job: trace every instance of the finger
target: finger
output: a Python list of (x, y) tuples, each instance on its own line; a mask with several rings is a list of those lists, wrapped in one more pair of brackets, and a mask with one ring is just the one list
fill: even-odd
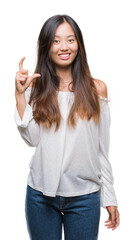
[(25, 74), (29, 72), (28, 71), (27, 69), (25, 70), (20, 71), (21, 74)]
[(111, 221), (110, 219), (109, 219), (104, 222), (107, 223)]
[(28, 75), (22, 74), (17, 74), (16, 77), (16, 81), (19, 81), (23, 79), (25, 80), (28, 79)]
[(29, 79), (30, 81), (34, 79), (35, 78), (37, 78), (41, 76), (40, 74), (36, 73), (31, 76), (29, 76)]
[(115, 226), (115, 227), (112, 228), (112, 230), (116, 229), (119, 225), (119, 222), (117, 222)]
[(20, 78), (19, 81), (21, 82), (22, 81), (26, 81), (28, 79), (26, 78)]
[(25, 58), (24, 56), (20, 61), (19, 64), (19, 70), (20, 72), (24, 70), (23, 67), (23, 62)]
[(110, 227), (114, 227), (112, 223), (108, 223), (110, 224), (105, 224), (105, 226)]
[(111, 221), (111, 217), (109, 216), (108, 220), (105, 221), (105, 223), (107, 223)]
[(114, 226), (112, 225), (110, 226), (108, 226), (107, 229), (114, 228)]
[(111, 227), (107, 227), (107, 229), (114, 229)]
[(113, 225), (112, 231), (113, 230), (118, 227), (119, 224), (117, 222), (114, 227)]
[(28, 74), (19, 74), (19, 78), (20, 77), (28, 78)]
[(112, 228), (117, 227), (111, 223), (112, 224), (106, 225), (105, 225), (108, 229), (110, 228), (114, 229)]
[(112, 228), (112, 230), (116, 229), (117, 228), (119, 224), (116, 224), (115, 227)]

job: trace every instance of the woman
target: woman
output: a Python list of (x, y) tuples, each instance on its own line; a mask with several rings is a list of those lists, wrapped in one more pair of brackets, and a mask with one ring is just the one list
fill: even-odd
[(29, 165), (30, 169), (27, 182), (25, 209), (27, 224), (30, 239), (35, 240), (58, 240), (62, 239), (62, 223), (66, 240), (94, 240), (98, 239), (100, 215), (100, 207), (106, 208), (110, 218), (105, 222), (108, 228), (116, 229), (119, 224), (119, 215), (117, 201), (113, 185), (113, 177), (108, 155), (109, 147), (109, 138), (110, 116), (108, 93), (107, 86), (103, 81), (94, 79), (91, 75), (88, 64), (82, 34), (79, 27), (75, 21), (67, 15), (55, 15), (48, 19), (44, 24), (40, 32), (38, 39), (38, 55), (36, 67), (33, 75), (28, 77), (28, 70), (23, 70), (23, 62), (25, 57), (20, 60), (19, 66), (19, 70), (16, 74), (15, 83), (15, 95), (16, 99), (15, 118), (16, 123), (21, 136), (28, 145), (32, 147), (37, 147)]

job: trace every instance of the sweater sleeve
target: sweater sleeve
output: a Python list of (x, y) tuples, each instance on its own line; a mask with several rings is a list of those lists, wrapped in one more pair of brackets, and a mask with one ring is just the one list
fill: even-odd
[(17, 127), (18, 130), (20, 134), (23, 139), (29, 146), (33, 147), (37, 146), (40, 140), (40, 127), (35, 121), (33, 118), (33, 112), (32, 105), (31, 107), (28, 103), (30, 96), (31, 91), (31, 87), (28, 87), (25, 92), (25, 98), (27, 103), (23, 116), (22, 121), (21, 119), (18, 112), (17, 107), (16, 105), (15, 108), (14, 116)]
[(100, 96), (101, 112), (100, 116), (99, 129), (99, 157), (101, 168), (101, 177), (102, 185), (100, 191), (100, 203), (103, 208), (106, 208), (106, 206), (118, 206), (118, 205), (115, 193), (114, 186), (113, 188), (114, 181), (112, 169), (112, 167), (109, 160), (109, 156), (110, 138), (110, 127), (111, 121), (110, 108), (109, 104), (110, 100), (109, 98), (105, 98)]

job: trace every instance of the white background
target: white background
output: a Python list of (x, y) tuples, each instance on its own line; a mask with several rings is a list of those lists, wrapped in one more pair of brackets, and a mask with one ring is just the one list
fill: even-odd
[(133, 192), (134, 186), (134, 170), (133, 166), (134, 156), (133, 148), (134, 124), (134, 103), (133, 99), (134, 89), (134, 37), (133, 33), (134, 27), (134, 9), (133, 5), (134, 1), (126, 0), (102, 0), (74, 1), (70, 0), (44, 1), (40, 0), (36, 1), (26, 1), (4, 0), (0, 7), (1, 11), (0, 20), (0, 74), (1, 78), (0, 105), (1, 118), (0, 131), (1, 150), (0, 163), (0, 214), (1, 224), (0, 239), (28, 240), (29, 238), (26, 225), (24, 208), (27, 177), (29, 171), (28, 164), (36, 148), (31, 148), (24, 142), (20, 136), (14, 121), (15, 97), (14, 98), (15, 86), (15, 75), (18, 70), (18, 64), (21, 58), (25, 56), (24, 68), (29, 70), (29, 75), (33, 74), (36, 58), (36, 45), (38, 36), (42, 26), (47, 19), (52, 16), (58, 14), (68, 14), (77, 22), (82, 31), (85, 43), (89, 65), (93, 77), (100, 79), (105, 82), (109, 90), (111, 101), (111, 132), (110, 161), (112, 165), (114, 179), (115, 181), (114, 186), (119, 205), (120, 219), (121, 217), (120, 226), (115, 230), (107, 229), (104, 224), (108, 217), (107, 210), (101, 208), (101, 216), (99, 232), (99, 240), (124, 239), (133, 239), (133, 218), (134, 212), (133, 208), (134, 198)]

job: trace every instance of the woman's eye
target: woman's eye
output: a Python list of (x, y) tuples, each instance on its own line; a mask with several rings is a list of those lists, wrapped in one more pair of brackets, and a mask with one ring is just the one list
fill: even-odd
[(70, 42), (74, 42), (74, 39), (69, 39)]
[(55, 40), (52, 42), (57, 43), (58, 43), (58, 40)]

